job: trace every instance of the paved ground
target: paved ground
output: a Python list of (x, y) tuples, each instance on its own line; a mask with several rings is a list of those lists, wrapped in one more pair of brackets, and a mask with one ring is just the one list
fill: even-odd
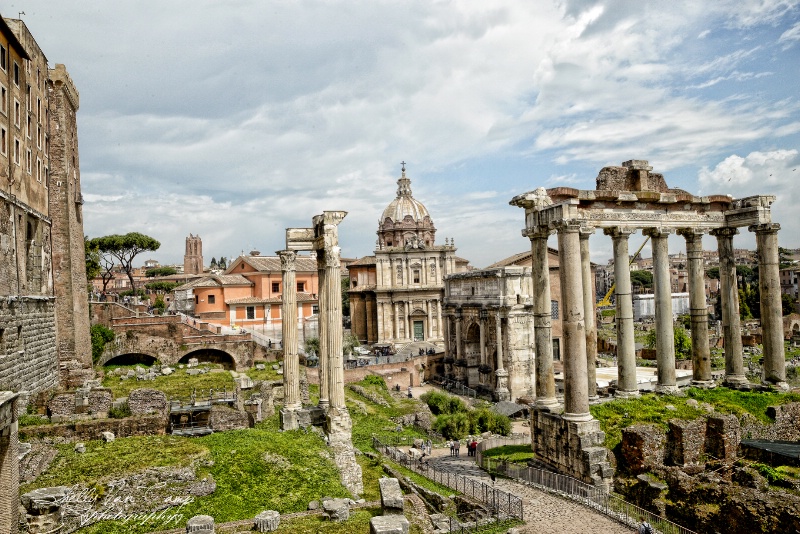
[[(521, 534), (581, 534), (585, 533), (620, 534), (629, 534), (636, 530), (624, 526), (604, 515), (595, 512), (579, 504), (507, 479), (498, 478), (495, 482), (496, 487), (523, 499), (523, 511), (525, 518), (525, 525), (518, 527)], [(472, 477), (491, 483), (488, 474), (482, 470), (473, 462), (473, 458), (466, 455), (465, 447), (461, 448), (462, 455), (457, 458), (449, 456), (449, 450), (435, 448), (432, 455), (431, 463), (439, 469)]]

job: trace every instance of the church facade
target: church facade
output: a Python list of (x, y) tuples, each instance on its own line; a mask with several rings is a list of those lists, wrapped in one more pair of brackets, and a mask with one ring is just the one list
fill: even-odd
[(445, 339), (443, 316), (444, 276), (467, 271), (468, 262), (455, 255), (456, 249), (451, 239), (445, 239), (444, 245), (437, 245), (435, 241), (436, 228), (428, 211), (412, 194), (410, 181), (403, 166), (396, 197), (384, 210), (378, 223), (377, 246), (373, 256), (364, 257), (348, 265), (350, 284), (349, 290), (352, 332), (362, 343), (399, 345), (414, 342), (428, 342), (443, 348)]

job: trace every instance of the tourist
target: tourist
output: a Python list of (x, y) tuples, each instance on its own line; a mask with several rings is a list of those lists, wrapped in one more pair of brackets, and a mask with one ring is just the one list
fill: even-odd
[(473, 439), (472, 444), (472, 455), (473, 457), (476, 456), (477, 444), (478, 446), (477, 440)]
[(450, 452), (450, 457), (455, 456), (455, 446), (453, 441), (451, 440), (446, 444), (449, 446)]
[(407, 393), (409, 399), (413, 398), (412, 391), (412, 387), (410, 386), (408, 386)]
[(460, 441), (457, 439), (454, 444), (455, 452), (455, 456), (458, 457), (460, 456)]
[(638, 534), (654, 534), (654, 530), (652, 526), (646, 521), (643, 516), (639, 517), (641, 523), (638, 529)]
[(429, 457), (432, 453), (432, 443), (431, 439), (428, 439), (426, 443), (426, 445)]

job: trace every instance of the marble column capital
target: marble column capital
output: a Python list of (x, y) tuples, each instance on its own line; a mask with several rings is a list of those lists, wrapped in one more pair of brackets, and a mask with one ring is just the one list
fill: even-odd
[(553, 228), (559, 233), (577, 233), (581, 231), (582, 226), (581, 222), (573, 220), (562, 220), (552, 224), (552, 228)]
[(580, 229), (580, 239), (583, 240), (588, 240), (595, 232), (595, 227), (589, 226), (582, 226)]
[(527, 230), (523, 230), (523, 234), (528, 237), (532, 241), (538, 239), (548, 239), (550, 235), (554, 233), (552, 229), (543, 227), (538, 227), (531, 229)]
[(296, 259), (297, 255), (295, 251), (289, 250), (280, 250), (275, 253), (279, 256), (281, 263), (281, 267), (282, 271), (296, 271)]
[(720, 228), (714, 229), (710, 231), (710, 234), (718, 238), (731, 238), (738, 234), (739, 232), (738, 228), (732, 227), (724, 227)]
[(779, 223), (766, 223), (762, 224), (752, 225), (748, 227), (748, 230), (757, 234), (777, 233), (781, 227)]
[(675, 230), (670, 228), (660, 228), (652, 227), (643, 229), (642, 234), (652, 238), (657, 238), (666, 237), (675, 232)]
[(696, 228), (681, 228), (677, 230), (677, 234), (684, 237), (688, 241), (692, 239), (700, 238), (708, 232), (704, 229)]
[(632, 234), (636, 232), (636, 228), (621, 226), (617, 226), (619, 227), (604, 228), (604, 234), (608, 236), (612, 237), (612, 239), (619, 239), (623, 238), (626, 239)]

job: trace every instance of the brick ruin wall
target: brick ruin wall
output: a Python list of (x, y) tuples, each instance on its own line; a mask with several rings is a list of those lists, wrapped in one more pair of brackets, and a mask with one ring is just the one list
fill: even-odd
[(0, 299), (0, 360), (0, 390), (27, 391), (33, 394), (57, 386), (59, 377), (59, 369), (56, 345), (55, 311), (53, 299), (20, 298), (13, 301), (6, 299)]
[(102, 439), (102, 432), (108, 431), (114, 433), (117, 438), (135, 436), (162, 435), (166, 434), (167, 426), (167, 418), (159, 415), (148, 415), (144, 416), (129, 417), (122, 419), (104, 419), (73, 421), (64, 423), (22, 427), (20, 431), (20, 436), (24, 441), (39, 440), (51, 440), (57, 442), (72, 442)]

